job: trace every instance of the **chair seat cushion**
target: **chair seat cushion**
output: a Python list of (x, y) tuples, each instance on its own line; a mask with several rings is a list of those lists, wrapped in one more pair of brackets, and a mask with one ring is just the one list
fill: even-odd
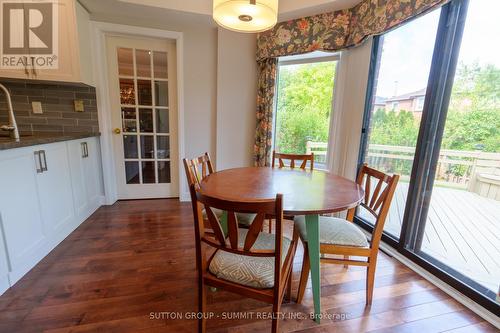
[[(256, 215), (257, 214), (247, 213), (236, 213), (237, 218), (238, 222), (240, 225), (249, 226), (253, 221)], [(210, 208), (216, 217), (220, 219), (221, 218), (223, 214), (223, 210), (222, 210), (215, 208)], [(203, 218), (207, 220), (207, 217), (205, 209), (202, 210)]]
[[(209, 266), (209, 271), (219, 278), (242, 285), (261, 289), (272, 288), (274, 285), (274, 257), (256, 257), (234, 254), (218, 249)], [(274, 249), (275, 243), (275, 235), (267, 233), (260, 233), (252, 248), (254, 250), (265, 250)], [(285, 258), (291, 243), (290, 239), (283, 237), (282, 256), (282, 262)], [(247, 229), (239, 229), (238, 241), (240, 247), (243, 247), (247, 232)]]
[[(324, 216), (319, 216), (320, 232), (320, 244), (326, 244), (361, 247), (367, 247), (369, 246), (367, 238), (360, 228), (353, 223), (344, 219)], [(307, 235), (305, 221), (305, 216), (296, 216), (294, 220), (295, 226), (298, 230), (303, 241), (307, 242)]]

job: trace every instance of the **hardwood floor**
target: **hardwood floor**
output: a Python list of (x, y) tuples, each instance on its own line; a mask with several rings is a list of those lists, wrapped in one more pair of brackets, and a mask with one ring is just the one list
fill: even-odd
[[(191, 208), (189, 203), (180, 203), (176, 200), (146, 200), (142, 201), (123, 201), (108, 207), (102, 207), (11, 289), (0, 297), (0, 332), (196, 332), (196, 320), (186, 318), (186, 314), (196, 311), (196, 285)], [(330, 315), (318, 325), (309, 319), (297, 319), (298, 316), (308, 316), (313, 307), (310, 285), (306, 290), (303, 304), (285, 304), (282, 308), (285, 317), (280, 324), (283, 332), (478, 332), (498, 332), (495, 328), (405, 267), (382, 253), (378, 263), (373, 304), (370, 309), (365, 309), (365, 270), (359, 266), (346, 269), (339, 265), (322, 265), (322, 305), (324, 313)], [(262, 317), (268, 315), (272, 306), (222, 291), (209, 292), (208, 310), (220, 317), (207, 320), (208, 332), (257, 332), (270, 331), (271, 320)], [(302, 257), (302, 247), (297, 252), (294, 268), (294, 294), (297, 287)], [(249, 318), (234, 318), (241, 311)], [(184, 318), (166, 319), (174, 313)]]

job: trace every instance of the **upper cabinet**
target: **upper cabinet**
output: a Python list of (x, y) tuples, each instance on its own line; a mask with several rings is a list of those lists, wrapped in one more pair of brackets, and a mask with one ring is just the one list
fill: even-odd
[[(46, 69), (29, 60), (23, 68), (15, 69), (6, 69), (0, 68), (0, 77), (55, 81), (74, 82), (79, 82), (93, 85), (90, 43), (89, 15), (83, 7), (74, 0), (57, 0), (57, 30), (58, 46), (57, 51), (58, 69)], [(28, 59), (33, 58), (28, 54)]]

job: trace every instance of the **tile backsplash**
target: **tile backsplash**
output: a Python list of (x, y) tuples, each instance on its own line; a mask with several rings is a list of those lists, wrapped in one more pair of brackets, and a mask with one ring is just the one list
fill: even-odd
[[(99, 132), (95, 88), (87, 85), (70, 83), (54, 82), (40, 82), (29, 80), (0, 79), (0, 83), (7, 87), (10, 91), (15, 117), (20, 131), (23, 135), (34, 133), (48, 132), (55, 133), (95, 133)], [(8, 120), (7, 103), (4, 94), (0, 90), (0, 124), (6, 124)], [(36, 114), (32, 113), (32, 102), (41, 102), (43, 114)], [(76, 112), (74, 100), (83, 100), (84, 112)], [(0, 133), (0, 136), (7, 136), (8, 132)]]

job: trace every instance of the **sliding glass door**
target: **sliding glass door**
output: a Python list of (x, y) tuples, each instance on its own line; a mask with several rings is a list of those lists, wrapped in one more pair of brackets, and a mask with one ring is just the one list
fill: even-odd
[(500, 33), (497, 17), (500, 7), (499, 1), (483, 0), (472, 0), (469, 6), (447, 113), (433, 181), (432, 194), (426, 208), (428, 212), (422, 236), (415, 246), (415, 251), (428, 258), (435, 259), (439, 264), (450, 268), (455, 276), (494, 298), (500, 287), (500, 46), (496, 41)]
[[(430, 12), (391, 32), (375, 38), (369, 83), (359, 163), (367, 163), (386, 172), (397, 173), (402, 176), (385, 226), (383, 239), (404, 255), (422, 266), (492, 311), (500, 311), (498, 295), (500, 278), (500, 47), (497, 41), (500, 31), (496, 16), (500, 9), (500, 2), (492, 0), (452, 0), (438, 11)], [(358, 209), (356, 222), (370, 231), (374, 224)]]
[[(395, 238), (399, 238), (408, 195), (408, 187), (413, 164), (415, 150), (430, 70), (435, 40), (440, 14), (438, 9), (403, 26), (386, 34), (378, 40), (378, 44), (376, 64), (376, 72), (373, 78), (374, 83), (371, 106), (369, 110), (371, 122), (369, 127), (368, 138), (363, 161), (371, 166), (387, 173), (398, 173), (401, 177), (384, 229), (386, 233)], [(372, 214), (361, 208), (357, 214), (369, 223), (373, 224), (375, 220)]]

